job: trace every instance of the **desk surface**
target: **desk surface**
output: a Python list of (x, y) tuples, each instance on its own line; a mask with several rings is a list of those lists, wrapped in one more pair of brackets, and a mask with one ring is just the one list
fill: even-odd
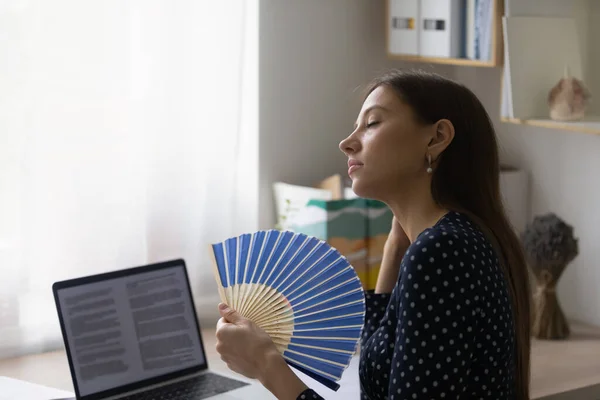
[[(531, 380), (532, 399), (547, 400), (578, 399), (600, 399), (600, 328), (591, 327), (573, 323), (571, 339), (564, 341), (533, 341), (532, 352)], [(7, 376), (69, 391), (73, 390), (68, 364), (64, 351), (55, 351), (47, 353), (16, 358), (0, 360), (0, 376)], [(212, 370), (230, 373), (215, 351), (214, 329), (203, 330), (203, 336), (210, 366)]]

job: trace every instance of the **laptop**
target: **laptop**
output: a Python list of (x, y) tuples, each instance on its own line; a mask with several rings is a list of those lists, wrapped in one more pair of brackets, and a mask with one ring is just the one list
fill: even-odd
[(115, 399), (126, 400), (159, 399), (188, 400), (264, 399), (273, 397), (263, 386), (211, 371), (208, 365), (184, 260), (169, 261), (53, 283), (53, 292), (75, 392), (77, 400)]

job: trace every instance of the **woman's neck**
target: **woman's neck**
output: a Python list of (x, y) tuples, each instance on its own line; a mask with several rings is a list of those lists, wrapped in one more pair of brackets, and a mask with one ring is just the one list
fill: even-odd
[(427, 195), (418, 195), (397, 197), (394, 199), (386, 202), (407, 235), (411, 242), (414, 242), (420, 233), (436, 224), (449, 210), (437, 205), (431, 196), (428, 192)]

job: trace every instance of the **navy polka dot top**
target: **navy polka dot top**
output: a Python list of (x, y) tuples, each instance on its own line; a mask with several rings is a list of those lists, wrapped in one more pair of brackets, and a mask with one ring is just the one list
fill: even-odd
[[(361, 399), (510, 399), (514, 399), (515, 335), (508, 289), (495, 252), (483, 234), (464, 214), (449, 212), (436, 225), (422, 232), (403, 256), (398, 282), (391, 294), (366, 293), (367, 310), (361, 345), (359, 375), (361, 386)], [(297, 399), (324, 399), (314, 391), (308, 388)]]

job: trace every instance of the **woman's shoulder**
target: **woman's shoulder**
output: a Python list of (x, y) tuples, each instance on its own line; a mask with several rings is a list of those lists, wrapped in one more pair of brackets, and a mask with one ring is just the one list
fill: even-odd
[(443, 216), (435, 225), (421, 232), (415, 241), (411, 246), (417, 249), (433, 244), (432, 249), (440, 249), (443, 245), (447, 245), (468, 250), (477, 250), (490, 247), (490, 243), (476, 224), (472, 222), (468, 216), (462, 213), (454, 211), (450, 211)]
[[(414, 303), (417, 308), (429, 311), (438, 308), (459, 306), (463, 310), (475, 315), (482, 299), (482, 293), (487, 280), (482, 279), (483, 274), (490, 274), (496, 261), (491, 245), (477, 226), (462, 214), (450, 212), (433, 226), (423, 231), (411, 245), (404, 256), (398, 283), (399, 299), (417, 299)], [(435, 303), (427, 303), (431, 298), (436, 299)]]
[(482, 232), (465, 214), (453, 211), (446, 214), (433, 226), (423, 231), (409, 247), (403, 259), (407, 269), (412, 269), (413, 266), (436, 265), (451, 265), (458, 264), (471, 266), (476, 263), (494, 263), (495, 254), (490, 243)]

